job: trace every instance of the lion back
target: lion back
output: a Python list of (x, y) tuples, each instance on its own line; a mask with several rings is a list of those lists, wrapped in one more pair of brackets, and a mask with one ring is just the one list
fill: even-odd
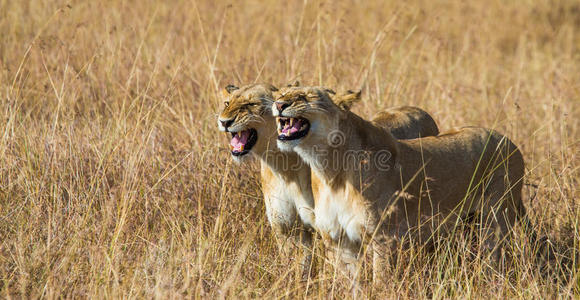
[(376, 114), (370, 121), (375, 125), (387, 129), (396, 139), (413, 139), (421, 137), (436, 136), (440, 133), (437, 125), (433, 118), (425, 111), (417, 107), (411, 106), (400, 106), (387, 109)]

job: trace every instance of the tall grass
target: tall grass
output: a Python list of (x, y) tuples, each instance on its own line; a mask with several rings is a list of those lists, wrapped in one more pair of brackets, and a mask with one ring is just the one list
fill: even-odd
[(556, 248), (554, 258), (540, 265), (531, 258), (525, 238), (515, 239), (509, 246), (516, 255), (508, 272), (494, 272), (485, 256), (471, 253), (468, 236), (446, 241), (435, 254), (411, 247), (387, 272), (389, 281), (364, 290), (364, 295), (377, 298), (406, 298), (571, 297), (580, 293), (578, 254), (580, 235), (579, 173), (580, 119), (580, 3), (573, 0), (554, 1), (307, 1), (18, 1), (0, 0), (0, 297), (28, 297), (87, 296), (103, 298), (152, 296), (159, 297), (341, 297), (350, 295), (348, 281), (331, 263), (319, 258), (318, 274), (309, 282), (300, 282), (299, 258), (281, 255), (265, 218), (256, 164), (236, 165), (230, 160), (225, 137), (217, 132), (216, 116), (220, 108), (219, 89), (230, 83), (241, 84), (262, 81), (280, 85), (298, 79), (305, 84), (323, 84), (339, 90), (362, 87), (365, 100), (354, 111), (368, 117), (378, 109), (405, 104), (420, 106), (432, 113), (442, 129), (466, 125), (493, 127), (509, 136), (521, 148), (527, 164), (525, 204), (539, 234), (550, 238)]

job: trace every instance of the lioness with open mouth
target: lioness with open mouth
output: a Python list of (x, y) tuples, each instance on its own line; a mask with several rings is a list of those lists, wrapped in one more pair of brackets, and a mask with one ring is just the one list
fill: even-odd
[[(434, 137), (426, 137), (410, 140), (398, 140), (386, 129), (363, 119), (354, 113), (340, 109), (323, 89), (315, 87), (294, 87), (283, 89), (276, 93), (276, 101), (271, 107), (278, 124), (278, 149), (295, 152), (307, 163), (321, 180), (314, 210), (314, 226), (321, 234), (325, 242), (338, 249), (352, 276), (356, 276), (356, 264), (364, 245), (370, 245), (374, 253), (375, 273), (383, 270), (387, 255), (401, 238), (408, 237), (421, 241), (427, 240), (439, 226), (445, 228), (454, 225), (457, 218), (476, 213), (492, 232), (498, 229), (499, 236), (489, 235), (484, 243), (497, 256), (497, 241), (506, 235), (519, 217), (525, 217), (525, 209), (521, 200), (522, 181), (524, 174), (524, 163), (521, 153), (509, 139), (497, 132), (482, 128), (468, 127)], [(341, 138), (339, 143), (334, 140), (337, 135)]]
[[(314, 199), (310, 168), (294, 153), (283, 153), (278, 150), (276, 143), (278, 136), (271, 108), (274, 102), (273, 93), (278, 89), (269, 84), (251, 84), (241, 87), (230, 85), (224, 89), (224, 107), (218, 119), (219, 130), (230, 133), (231, 156), (239, 163), (252, 154), (261, 160), (261, 181), (267, 216), (283, 252), (289, 252), (300, 240), (306, 247), (303, 275), (308, 276), (311, 258), (309, 249), (312, 241), (312, 229), (314, 225)], [(387, 110), (377, 115), (373, 120), (375, 124), (395, 130), (398, 138), (414, 138), (420, 136), (435, 135), (439, 132), (437, 126), (429, 114), (416, 107), (401, 107)], [(332, 95), (338, 110), (349, 110), (354, 103), (360, 100), (360, 92), (348, 92), (343, 95)], [(309, 124), (291, 121), (285, 131), (294, 134), (304, 131)], [(331, 94), (332, 90), (324, 89)], [(319, 181), (314, 178), (314, 184)]]

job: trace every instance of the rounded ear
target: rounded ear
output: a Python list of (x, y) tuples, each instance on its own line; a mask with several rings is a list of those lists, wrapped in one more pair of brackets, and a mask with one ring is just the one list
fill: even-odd
[(335, 91), (329, 88), (324, 88), (323, 90), (327, 93), (333, 95), (337, 94), (336, 93)]
[(279, 89), (274, 86), (270, 84), (269, 86), (268, 84), (268, 89), (273, 92), (279, 91), (277, 90)]
[(295, 83), (288, 84), (287, 87), (298, 87), (300, 86), (300, 82), (297, 80), (295, 81), (293, 82)]
[(225, 91), (229, 94), (234, 91), (239, 89), (240, 88), (234, 85), (230, 84), (225, 87)]
[(332, 101), (343, 110), (347, 111), (351, 109), (352, 105), (353, 105), (361, 100), (361, 91), (356, 91), (348, 90), (347, 92), (341, 95), (337, 95), (333, 97), (331, 97)]

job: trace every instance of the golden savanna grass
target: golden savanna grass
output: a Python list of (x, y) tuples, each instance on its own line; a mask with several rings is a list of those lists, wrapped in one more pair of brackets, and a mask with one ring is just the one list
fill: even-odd
[(443, 240), (435, 254), (415, 247), (405, 251), (387, 273), (390, 280), (372, 289), (364, 283), (362, 296), (377, 298), (489, 298), (578, 297), (580, 290), (578, 255), (580, 228), (579, 178), (580, 120), (580, 3), (575, 0), (549, 1), (269, 1), (0, 1), (0, 297), (182, 297), (348, 297), (351, 291), (343, 275), (320, 257), (318, 274), (308, 282), (300, 282), (300, 259), (281, 256), (265, 217), (256, 163), (240, 166), (232, 163), (224, 135), (217, 131), (216, 118), (221, 106), (220, 89), (230, 83), (270, 82), (278, 86), (298, 79), (304, 84), (329, 86), (339, 90), (362, 88), (364, 100), (353, 109), (367, 118), (380, 109), (404, 104), (420, 106), (432, 114), (443, 131), (454, 126), (473, 125), (495, 128), (507, 135), (522, 149), (526, 162), (524, 201), (537, 232), (553, 241), (554, 253), (549, 261), (532, 259), (532, 245), (520, 234), (509, 244), (510, 268), (497, 273), (484, 253), (474, 252), (468, 234)]

